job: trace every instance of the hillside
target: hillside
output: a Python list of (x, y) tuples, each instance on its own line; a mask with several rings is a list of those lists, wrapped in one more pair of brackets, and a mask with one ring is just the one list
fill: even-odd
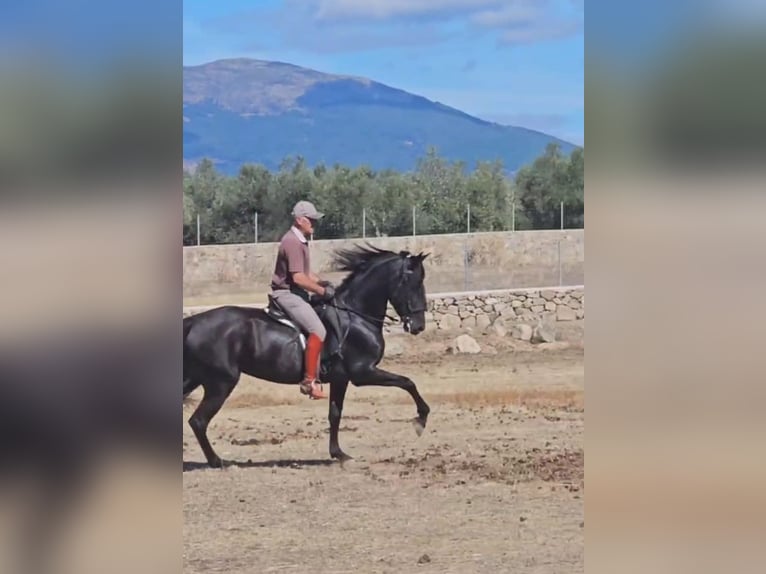
[(507, 170), (514, 171), (539, 156), (549, 142), (558, 142), (567, 155), (575, 146), (546, 134), (523, 128), (503, 126), (482, 120), (428, 99), (363, 78), (328, 74), (288, 64), (247, 59), (230, 59), (184, 68), (184, 161), (186, 166), (204, 157), (213, 159), (221, 171), (232, 174), (245, 162), (260, 163), (274, 170), (286, 156), (302, 155), (311, 165), (322, 162), (328, 164), (339, 163), (351, 166), (366, 164), (376, 169), (410, 170), (430, 146), (436, 146), (442, 157), (465, 161), (470, 168), (479, 160), (502, 159)]

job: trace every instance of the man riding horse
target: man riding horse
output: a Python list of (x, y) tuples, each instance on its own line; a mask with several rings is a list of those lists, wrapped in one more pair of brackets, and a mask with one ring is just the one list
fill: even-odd
[[(355, 246), (337, 250), (333, 259), (334, 269), (348, 273), (336, 290), (310, 271), (306, 238), (321, 215), (309, 204), (299, 202), (293, 212), (295, 224), (283, 239), (275, 271), (274, 292), (266, 309), (228, 305), (200, 312), (183, 319), (183, 396), (185, 400), (199, 385), (204, 389), (203, 397), (188, 421), (210, 467), (222, 468), (223, 461), (213, 448), (207, 435), (208, 425), (235, 388), (243, 373), (260, 380), (283, 384), (303, 384), (309, 395), (316, 390), (320, 352), (325, 349), (322, 379), (331, 385), (329, 396), (329, 453), (333, 459), (344, 461), (350, 458), (340, 447), (338, 435), (348, 383), (358, 386), (399, 387), (411, 396), (417, 408), (417, 416), (413, 421), (417, 434), (423, 433), (430, 410), (411, 378), (378, 367), (385, 350), (384, 326), (389, 303), (400, 318), (405, 331), (415, 336), (425, 329), (428, 304), (425, 289), (425, 253), (415, 254), (405, 250), (397, 252), (371, 246)], [(279, 313), (277, 297), (300, 325), (286, 326)], [(311, 334), (307, 351), (296, 336), (296, 329)], [(304, 299), (309, 291), (319, 296), (320, 304), (315, 307)]]
[(321, 301), (329, 301), (334, 297), (335, 291), (334, 287), (329, 281), (323, 281), (311, 271), (308, 242), (316, 224), (323, 216), (310, 201), (300, 201), (292, 208), (293, 225), (281, 238), (271, 285), (273, 298), (290, 318), (308, 333), (305, 355), (305, 372), (304, 379), (300, 386), (300, 391), (312, 399), (326, 398), (317, 379), (322, 348), (327, 335), (325, 326), (310, 303), (310, 293), (317, 295)]

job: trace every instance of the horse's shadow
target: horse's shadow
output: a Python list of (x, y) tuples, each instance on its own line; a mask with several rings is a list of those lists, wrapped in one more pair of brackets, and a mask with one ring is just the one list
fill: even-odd
[[(282, 459), (278, 460), (254, 461), (250, 460), (246, 461), (225, 460), (223, 463), (223, 470), (230, 467), (243, 468), (290, 468), (299, 469), (303, 467), (328, 466), (340, 464), (338, 461), (330, 459)], [(206, 462), (190, 461), (183, 461), (183, 472), (187, 472), (199, 470), (222, 470), (211, 468)]]

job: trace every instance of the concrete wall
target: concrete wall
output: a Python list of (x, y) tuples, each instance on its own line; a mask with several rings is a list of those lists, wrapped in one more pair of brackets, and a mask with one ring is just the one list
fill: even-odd
[[(584, 230), (566, 230), (562, 231), (529, 231), (377, 238), (348, 240), (324, 240), (311, 242), (312, 266), (315, 271), (336, 281), (343, 275), (331, 272), (331, 261), (333, 250), (366, 241), (376, 246), (397, 251), (405, 249), (415, 252), (423, 251), (431, 254), (426, 261), (426, 289), (431, 293), (480, 289), (522, 288), (543, 285), (571, 285), (584, 283)], [(197, 297), (209, 295), (262, 293), (267, 291), (273, 270), (277, 247), (276, 243), (247, 244), (183, 247), (184, 275), (184, 297)], [(561, 280), (559, 284), (559, 261), (561, 261)]]

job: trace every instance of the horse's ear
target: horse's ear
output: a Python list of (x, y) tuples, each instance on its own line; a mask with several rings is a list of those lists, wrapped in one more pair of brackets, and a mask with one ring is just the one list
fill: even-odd
[(423, 261), (431, 254), (429, 253), (425, 253), (421, 252), (416, 256), (421, 262)]

